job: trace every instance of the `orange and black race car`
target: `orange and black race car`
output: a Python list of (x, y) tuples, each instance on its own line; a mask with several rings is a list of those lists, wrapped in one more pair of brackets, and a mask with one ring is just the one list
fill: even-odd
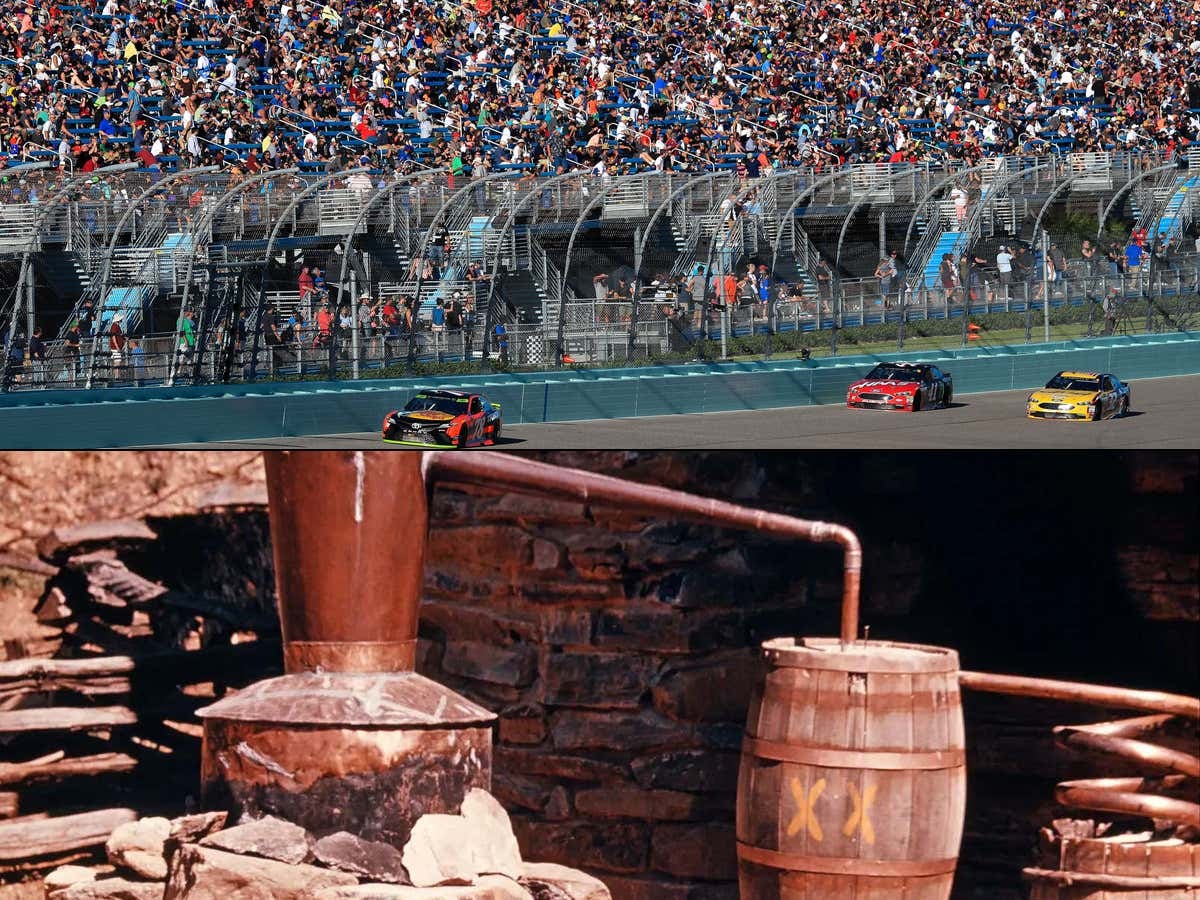
[(490, 402), (484, 395), (452, 390), (424, 390), (419, 392), (400, 410), (390, 411), (383, 421), (382, 434), (384, 442), (399, 444), (422, 446), (445, 446), (461, 448), (494, 444), (499, 440), (502, 426), (500, 404)]

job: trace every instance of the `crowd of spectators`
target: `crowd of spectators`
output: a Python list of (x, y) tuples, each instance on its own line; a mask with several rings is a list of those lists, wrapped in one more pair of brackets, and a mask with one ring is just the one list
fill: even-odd
[(1093, 0), (1074, 4), (1053, 0), (834, 0), (695, 0), (682, 4), (664, 0), (327, 0), (93, 0), (10, 3), (0, 36), (0, 124), (5, 157), (53, 156), (82, 168), (135, 157), (146, 167), (228, 163), (249, 174), (265, 167), (366, 163), (390, 171), (437, 164), (477, 175), (506, 165), (545, 173), (587, 167), (598, 173), (740, 165), (747, 175), (803, 162), (825, 166), (847, 160), (976, 159), (984, 154), (1113, 149), (1152, 145), (1167, 153), (1200, 137), (1200, 6), (1193, 0)]

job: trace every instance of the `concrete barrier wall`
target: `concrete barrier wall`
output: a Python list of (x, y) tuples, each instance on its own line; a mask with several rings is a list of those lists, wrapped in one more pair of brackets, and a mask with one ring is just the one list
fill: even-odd
[[(847, 385), (878, 361), (870, 356), (801, 360), (699, 364), (648, 368), (462, 377), (450, 380), (418, 379), (358, 382), (273, 384), (19, 393), (0, 396), (0, 446), (13, 449), (115, 447), (379, 430), (385, 413), (403, 404), (416, 388), (438, 386), (480, 390), (502, 406), (507, 424), (759, 409), (843, 402)], [(933, 361), (953, 374), (956, 394), (1039, 387), (1055, 372), (1065, 369), (1110, 371), (1125, 380), (1200, 372), (1200, 336), (1173, 334), (1133, 336), (1077, 342), (913, 354), (888, 354), (888, 360)]]

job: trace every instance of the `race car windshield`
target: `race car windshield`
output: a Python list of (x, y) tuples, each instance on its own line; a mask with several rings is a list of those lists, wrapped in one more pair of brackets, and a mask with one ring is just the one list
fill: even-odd
[(1098, 379), (1071, 377), (1059, 375), (1051, 379), (1046, 386), (1046, 389), (1070, 391), (1095, 391), (1100, 389), (1100, 383)]
[(891, 366), (885, 366), (881, 365), (876, 367), (868, 374), (867, 378), (873, 380), (885, 380), (911, 382), (921, 380), (921, 373), (915, 370), (898, 368)]
[(455, 398), (423, 396), (419, 395), (410, 400), (404, 408), (406, 412), (419, 411), (436, 411), (459, 416), (467, 411), (468, 398)]

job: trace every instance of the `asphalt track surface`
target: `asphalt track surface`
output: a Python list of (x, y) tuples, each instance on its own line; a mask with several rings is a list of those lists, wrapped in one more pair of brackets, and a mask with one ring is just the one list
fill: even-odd
[[(1189, 449), (1200, 447), (1200, 376), (1177, 376), (1132, 382), (1132, 412), (1128, 417), (1092, 422), (1030, 420), (1023, 415), (1027, 389), (958, 396), (951, 407), (912, 414), (886, 411), (848, 409), (838, 404), (762, 410), (506, 426), (497, 450), (540, 449), (899, 449), (1126, 449), (1130, 448)], [(174, 445), (195, 449), (234, 448), (289, 449), (391, 449), (375, 432)]]

